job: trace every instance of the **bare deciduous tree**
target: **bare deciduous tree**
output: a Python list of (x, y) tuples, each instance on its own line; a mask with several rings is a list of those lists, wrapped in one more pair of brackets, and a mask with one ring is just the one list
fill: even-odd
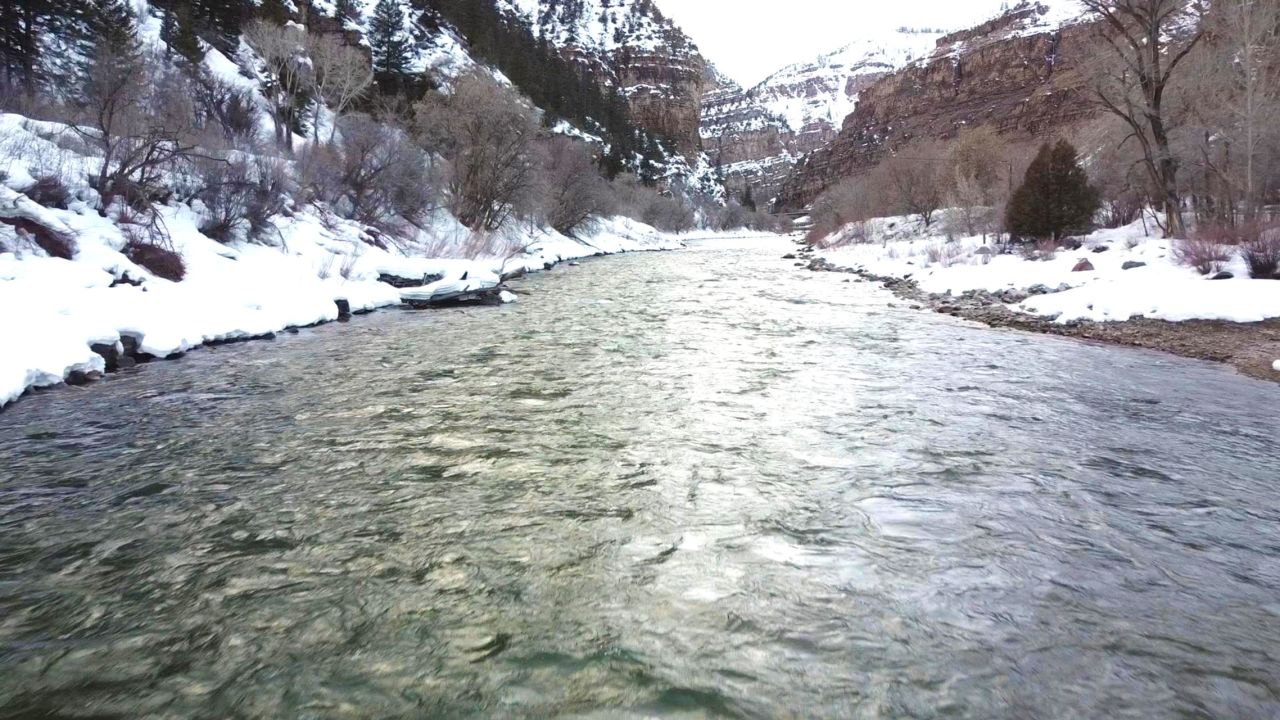
[(1166, 234), (1174, 238), (1185, 234), (1178, 180), (1179, 163), (1170, 142), (1178, 121), (1171, 112), (1170, 93), (1179, 67), (1204, 38), (1204, 26), (1201, 20), (1202, 9), (1198, 1), (1189, 4), (1184, 0), (1081, 0), (1083, 5), (1101, 18), (1103, 30), (1100, 36), (1110, 52), (1111, 66), (1099, 71), (1100, 80), (1095, 87), (1096, 95), (1103, 107), (1126, 123), (1143, 151), (1143, 164), (1154, 186), (1160, 189), (1160, 201), (1166, 213)]
[(280, 25), (259, 19), (245, 25), (243, 32), (246, 41), (262, 58), (264, 65), (263, 92), (268, 96), (278, 145), (291, 152), (293, 148), (293, 128), (298, 117), (299, 96), (314, 83), (314, 74), (305, 54), (306, 35), (301, 28), (293, 25)]
[(497, 230), (514, 213), (527, 204), (536, 186), (537, 163), (536, 142), (539, 128), (537, 116), (518, 95), (481, 71), (474, 71), (459, 77), (451, 94), (430, 96), (416, 107), (417, 132), (428, 148), (439, 151), (453, 162), (453, 173), (450, 186), (454, 213), (462, 223), (476, 230)]
[[(1219, 0), (1212, 5), (1209, 16), (1211, 34), (1205, 59), (1203, 83), (1205, 102), (1200, 105), (1214, 127), (1206, 136), (1228, 142), (1226, 166), (1213, 168), (1226, 180), (1236, 186), (1244, 201), (1243, 212), (1248, 219), (1255, 216), (1261, 203), (1260, 162), (1266, 147), (1274, 143), (1280, 134), (1275, 118), (1280, 111), (1280, 0)], [(1236, 153), (1243, 155), (1243, 164), (1233, 172), (1231, 156)]]
[(128, 202), (141, 203), (155, 199), (160, 193), (162, 170), (193, 153), (191, 91), (181, 74), (153, 72), (138, 54), (128, 49), (105, 45), (97, 49), (79, 105), (80, 118), (70, 127), (85, 143), (97, 149), (101, 159), (93, 184), (102, 197), (102, 210), (106, 213), (115, 198), (123, 196)]
[(546, 141), (544, 176), (546, 189), (544, 210), (548, 224), (563, 234), (573, 235), (586, 227), (592, 219), (608, 214), (614, 205), (607, 183), (597, 170), (591, 150), (585, 143), (560, 135)]
[[(342, 115), (344, 111), (372, 85), (374, 78), (371, 63), (363, 52), (344, 43), (337, 36), (310, 34), (307, 41), (307, 51), (313, 62), (316, 92), (318, 96), (313, 124), (313, 139), (319, 140), (320, 113), (324, 103), (329, 103), (336, 117)], [(336, 120), (329, 132), (329, 143), (334, 143), (337, 126)]]
[(943, 155), (938, 149), (929, 147), (914, 147), (902, 153), (886, 159), (876, 171), (877, 176), (882, 177), (892, 192), (898, 211), (911, 215), (919, 215), (926, 228), (931, 226), (936, 212), (944, 206), (947, 192), (945, 163), (939, 160)]

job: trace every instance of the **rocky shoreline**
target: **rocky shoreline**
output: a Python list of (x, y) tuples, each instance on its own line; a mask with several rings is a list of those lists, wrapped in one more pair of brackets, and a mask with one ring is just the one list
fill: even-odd
[(1137, 318), (1122, 322), (1077, 321), (1058, 323), (1046, 318), (1014, 312), (1007, 305), (1025, 300), (1028, 296), (1056, 292), (1042, 285), (1025, 291), (1009, 290), (999, 294), (982, 291), (970, 291), (957, 296), (932, 294), (922, 291), (912, 279), (877, 275), (860, 268), (840, 267), (820, 257), (812, 257), (811, 251), (803, 251), (798, 255), (785, 258), (807, 260), (796, 265), (815, 272), (848, 273), (860, 281), (880, 284), (916, 309), (925, 309), (984, 324), (993, 328), (1006, 328), (1161, 351), (1184, 357), (1228, 364), (1247, 376), (1280, 383), (1280, 372), (1273, 365), (1280, 356), (1280, 318), (1259, 323), (1241, 323), (1218, 321), (1196, 321), (1174, 322)]

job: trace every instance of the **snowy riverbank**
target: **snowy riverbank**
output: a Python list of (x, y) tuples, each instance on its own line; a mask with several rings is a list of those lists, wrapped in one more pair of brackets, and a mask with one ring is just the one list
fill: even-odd
[(1280, 341), (1273, 326), (1280, 324), (1280, 280), (1251, 279), (1239, 253), (1228, 251), (1220, 269), (1208, 277), (1178, 263), (1174, 243), (1159, 237), (1155, 229), (1140, 222), (1119, 229), (1099, 231), (1081, 239), (1079, 248), (1033, 253), (1003, 253), (979, 236), (952, 240), (932, 235), (905, 217), (870, 221), (858, 234), (870, 241), (848, 242), (852, 226), (828, 240), (829, 248), (814, 250), (814, 269), (849, 271), (866, 279), (884, 282), (902, 298), (991, 325), (1054, 333), (1169, 351), (1177, 354), (1232, 363), (1250, 374), (1280, 381)]
[[(94, 376), (107, 370), (107, 358), (128, 348), (154, 358), (171, 358), (202, 344), (262, 337), (284, 330), (338, 320), (340, 299), (355, 312), (400, 305), (402, 291), (378, 278), (449, 282), (463, 280), (496, 283), (500, 276), (542, 269), (560, 262), (602, 254), (679, 248), (681, 241), (623, 217), (604, 220), (581, 241), (544, 229), (514, 228), (486, 241), (475, 258), (425, 257), (368, 244), (356, 227), (303, 211), (279, 223), (280, 241), (273, 246), (244, 243), (219, 244), (197, 232), (195, 215), (186, 207), (166, 208), (162, 216), (175, 248), (185, 261), (187, 276), (178, 284), (158, 277), (130, 261), (121, 251), (127, 241), (120, 227), (81, 203), (62, 211), (39, 206), (8, 188), (0, 187), (0, 211), (34, 213), (48, 226), (61, 229), (76, 239), (77, 251), (72, 260), (49, 257), (34, 247), (0, 253), (0, 330), (7, 350), (0, 355), (0, 408), (31, 389)], [(466, 231), (443, 218), (438, 233), (464, 235)], [(519, 248), (510, 256), (486, 253), (486, 249)]]

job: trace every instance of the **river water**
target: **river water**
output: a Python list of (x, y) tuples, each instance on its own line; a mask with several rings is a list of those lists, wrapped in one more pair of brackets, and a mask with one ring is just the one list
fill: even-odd
[(418, 313), (385, 312), (268, 341), (200, 350), (177, 362), (152, 364), (86, 386), (28, 396), (0, 418), (0, 717), (328, 718), (441, 717), (1280, 717), (1280, 388), (1175, 357), (987, 329), (897, 306), (884, 290), (790, 267), (780, 241), (709, 242), (688, 251), (606, 258), (524, 279), (517, 306)]

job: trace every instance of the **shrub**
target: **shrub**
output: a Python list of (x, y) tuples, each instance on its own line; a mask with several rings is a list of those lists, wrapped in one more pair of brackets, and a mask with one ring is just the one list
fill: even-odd
[(1242, 253), (1250, 271), (1251, 277), (1258, 279), (1273, 279), (1280, 280), (1280, 227), (1261, 232), (1257, 238), (1245, 244)]
[(1211, 239), (1206, 239), (1198, 237), (1174, 241), (1173, 255), (1176, 261), (1186, 266), (1194, 268), (1203, 275), (1219, 272), (1230, 257), (1225, 246)]
[(43, 206), (63, 209), (67, 208), (71, 199), (71, 193), (61, 178), (55, 175), (44, 175), (37, 178), (35, 183), (24, 191), (25, 195), (35, 202)]
[(589, 227), (593, 219), (610, 214), (614, 208), (614, 199), (604, 178), (597, 173), (595, 160), (589, 146), (582, 142), (565, 137), (555, 137), (545, 142), (546, 156), (543, 176), (546, 183), (546, 197), (544, 203), (544, 211), (548, 224), (564, 235), (571, 236)]
[(77, 249), (75, 241), (69, 237), (28, 218), (22, 217), (0, 217), (0, 222), (14, 227), (19, 237), (27, 237), (51, 257), (69, 260), (73, 258)]
[(181, 256), (173, 250), (145, 241), (137, 239), (131, 239), (126, 245), (124, 253), (129, 260), (151, 272), (155, 276), (179, 283), (185, 276), (186, 271), (185, 264)]
[(963, 248), (954, 243), (935, 243), (930, 245), (926, 249), (926, 259), (929, 265), (940, 264), (944, 267), (949, 267), (957, 263), (963, 254)]

